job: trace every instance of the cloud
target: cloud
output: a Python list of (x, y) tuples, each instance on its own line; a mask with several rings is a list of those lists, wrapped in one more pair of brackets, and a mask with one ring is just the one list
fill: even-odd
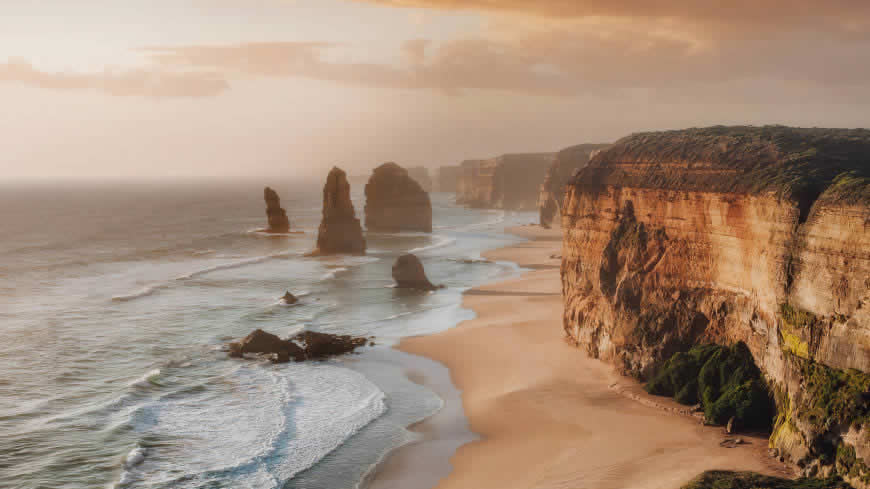
[(26, 60), (12, 59), (0, 65), (0, 82), (18, 83), (34, 87), (61, 90), (95, 91), (115, 96), (172, 97), (204, 97), (218, 95), (229, 88), (228, 82), (221, 76), (213, 72), (182, 72), (159, 69), (137, 69), (122, 71), (107, 70), (99, 73), (71, 73), (61, 72), (55, 73), (38, 70)]
[(563, 19), (613, 17), (643, 19), (677, 19), (709, 24), (728, 24), (732, 26), (764, 26), (778, 29), (796, 26), (827, 24), (839, 25), (842, 29), (867, 32), (870, 27), (870, 2), (864, 0), (682, 0), (452, 0), (355, 0), (359, 2), (378, 4), (382, 6), (505, 13), (513, 13)]

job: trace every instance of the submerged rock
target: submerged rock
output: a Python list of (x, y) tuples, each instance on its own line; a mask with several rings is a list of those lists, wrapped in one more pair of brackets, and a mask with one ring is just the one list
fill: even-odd
[(406, 254), (397, 258), (392, 268), (392, 276), (399, 288), (410, 288), (431, 291), (439, 288), (432, 284), (427, 277), (423, 266), (418, 257), (412, 254)]
[(280, 199), (277, 193), (269, 187), (264, 188), (264, 197), (267, 207), (266, 211), (268, 222), (268, 227), (265, 231), (272, 233), (288, 233), (290, 229), (290, 223), (285, 211), (280, 204)]
[(350, 196), (350, 185), (347, 180), (346, 173), (335, 166), (329, 173), (323, 191), (323, 202), (322, 217), (317, 240), (317, 248), (313, 254), (317, 255), (324, 254), (365, 254), (366, 245), (359, 219), (355, 218), (355, 211)]
[(366, 229), (378, 231), (409, 231), (432, 232), (432, 211), (430, 197), (421, 184), (409, 175), (408, 171), (395, 163), (390, 162), (377, 167), (365, 187), (366, 202), (365, 209)]

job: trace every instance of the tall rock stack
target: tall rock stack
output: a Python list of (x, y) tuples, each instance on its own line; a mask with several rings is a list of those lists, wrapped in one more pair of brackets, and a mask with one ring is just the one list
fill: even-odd
[(550, 227), (555, 217), (561, 211), (561, 202), (564, 191), (565, 185), (574, 173), (586, 166), (592, 157), (600, 151), (608, 146), (607, 144), (581, 144), (564, 149), (557, 154), (545, 177), (540, 189), (538, 200), (538, 207), (540, 224), (545, 227)]
[(268, 221), (268, 228), (265, 230), (270, 233), (288, 233), (290, 229), (290, 223), (285, 211), (281, 206), (279, 196), (274, 190), (269, 187), (265, 187), (264, 192), (264, 199), (266, 203), (266, 213)]
[(366, 227), (368, 230), (392, 232), (397, 231), (409, 231), (432, 232), (432, 211), (430, 197), (418, 182), (410, 176), (408, 171), (395, 163), (389, 162), (382, 165), (375, 169), (365, 188), (366, 201), (365, 212)]
[(355, 218), (355, 212), (350, 196), (350, 185), (347, 180), (346, 173), (335, 166), (329, 173), (323, 191), (323, 198), (322, 221), (320, 225), (317, 241), (317, 248), (313, 254), (366, 254), (366, 245), (359, 219)]
[(424, 191), (428, 192), (432, 192), (432, 180), (429, 171), (426, 167), (418, 166), (416, 167), (411, 167), (407, 169), (409, 175), (422, 187)]
[(746, 343), (775, 400), (777, 412), (770, 443), (776, 454), (801, 466), (805, 475), (839, 473), (857, 488), (870, 488), (870, 325), (870, 130), (804, 129), (772, 127), (716, 127), (631, 135), (600, 153), (569, 182), (563, 201), (561, 274), (564, 306), (563, 325), (567, 337), (591, 355), (614, 364), (624, 373), (647, 380), (658, 373), (665, 361), (695, 345)]

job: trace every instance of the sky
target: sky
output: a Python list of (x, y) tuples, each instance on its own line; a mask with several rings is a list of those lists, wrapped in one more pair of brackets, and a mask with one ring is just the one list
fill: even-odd
[(613, 141), (632, 132), (725, 124), (779, 124), (826, 127), (869, 127), (870, 119), (870, 2), (864, 0), (282, 0), (46, 0), (30, 2), (0, 1), (0, 179), (322, 177), (334, 164), (359, 175), (385, 161), (432, 168), (512, 152), (555, 151), (578, 143)]

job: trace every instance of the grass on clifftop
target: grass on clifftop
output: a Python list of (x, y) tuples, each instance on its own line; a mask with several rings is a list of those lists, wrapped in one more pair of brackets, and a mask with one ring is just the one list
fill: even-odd
[[(857, 129), (796, 128), (781, 126), (716, 126), (672, 131), (637, 133), (621, 139), (594, 159), (578, 177), (577, 183), (648, 187), (672, 189), (756, 194), (770, 192), (797, 200), (803, 206), (808, 206), (823, 194), (827, 201), (870, 204), (870, 130)], [(640, 164), (633, 170), (623, 171), (623, 165)]]
[(804, 478), (792, 480), (768, 476), (750, 472), (707, 471), (689, 483), (682, 487), (682, 489), (850, 489), (852, 487), (838, 478), (820, 479), (812, 479)]
[(700, 403), (709, 422), (722, 425), (734, 417), (738, 427), (765, 430), (771, 429), (773, 414), (771, 398), (746, 344), (741, 342), (729, 347), (714, 345), (703, 345), (695, 346), (687, 352), (675, 354), (645, 386), (648, 393), (672, 397), (678, 402), (688, 405)]

